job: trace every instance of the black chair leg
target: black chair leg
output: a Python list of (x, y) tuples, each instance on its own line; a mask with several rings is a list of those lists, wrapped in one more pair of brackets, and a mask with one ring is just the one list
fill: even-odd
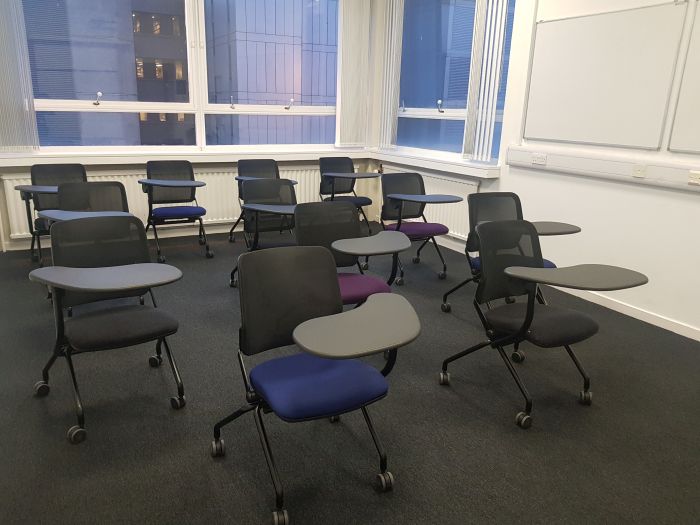
[(492, 341), (485, 341), (473, 346), (466, 349), (445, 359), (442, 364), (442, 371), (440, 375), (440, 384), (445, 385), (449, 385), (449, 381), (448, 364), (461, 358), (490, 345)]
[(524, 412), (519, 412), (516, 416), (516, 424), (521, 428), (526, 429), (530, 427), (532, 422), (532, 419), (530, 415), (532, 410), (532, 399), (527, 389), (509, 359), (502, 346), (498, 346), (497, 349), (502, 359), (506, 365), (511, 375), (512, 376), (525, 400), (526, 405)]
[(387, 470), (387, 456), (376, 431), (366, 406), (361, 408), (364, 418), (369, 430), (380, 459), (380, 472), (375, 479), (375, 488), (380, 492), (387, 492), (393, 489), (394, 479), (392, 473)]
[(33, 262), (37, 262), (39, 258), (38, 257), (35, 253), (36, 234), (33, 231), (31, 235), (30, 254), (30, 260)]
[(243, 218), (243, 212), (241, 212), (241, 213), (231, 228), (229, 232), (229, 242), (234, 243), (235, 243), (235, 230), (238, 225)]
[(372, 230), (368, 218), (365, 213), (362, 207), (358, 207), (358, 209), (360, 213), (363, 217), (367, 227), (368, 232), (368, 236), (372, 236)]
[(238, 282), (236, 278), (236, 274), (238, 270), (238, 266), (236, 265), (232, 271), (231, 270), (229, 286), (234, 288), (238, 286)]
[(37, 250), (39, 266), (43, 268), (43, 256), (41, 244), (41, 236), (37, 234), (36, 237)]
[(404, 283), (404, 270), (400, 257), (397, 257), (397, 264), (399, 271), (399, 277), (394, 280), (394, 283), (399, 286), (403, 285)]
[(413, 262), (417, 264), (418, 263), (420, 262), (420, 254), (422, 250), (430, 240), (431, 239), (426, 239), (420, 246), (417, 250), (416, 255), (413, 260)]
[(160, 247), (159, 240), (157, 232), (157, 228), (155, 223), (151, 223), (153, 227), (154, 237), (156, 243), (157, 253), (157, 259), (159, 263), (165, 263), (166, 259), (165, 258), (161, 253), (161, 249)]
[(199, 218), (199, 241), (200, 245), (205, 245), (205, 254), (207, 258), (213, 258), (215, 253), (211, 250), (207, 240), (206, 234), (202, 218)]
[(246, 404), (231, 414), (215, 424), (214, 429), (214, 436), (215, 442), (221, 440), (221, 428), (228, 424), (232, 422), (244, 414), (256, 408), (257, 405)]
[(184, 407), (186, 403), (184, 395), (184, 387), (173, 355), (166, 339), (164, 337), (162, 340), (166, 353), (177, 387), (178, 393), (178, 397), (171, 397), (170, 402), (173, 409), (180, 409)]
[(68, 431), (67, 438), (73, 444), (78, 444), (85, 440), (86, 436), (86, 432), (84, 426), (84, 413), (80, 393), (74, 368), (70, 348), (64, 354), (67, 361), (72, 381), (75, 401), (78, 425), (71, 427)]
[(590, 378), (580, 362), (577, 357), (573, 350), (569, 345), (565, 345), (564, 347), (577, 368), (579, 372), (583, 379), (584, 383), (583, 391), (580, 392), (579, 400), (582, 404), (589, 405), (592, 403), (592, 392), (590, 392)]
[(439, 272), (438, 275), (439, 279), (445, 279), (447, 270), (447, 268), (445, 260), (434, 237), (431, 237), (432, 242), (439, 257), (442, 263), (443, 267), (443, 268), (442, 272)]
[(443, 312), (449, 312), (451, 309), (451, 305), (447, 302), (448, 296), (466, 285), (474, 280), (472, 276), (449, 290), (443, 295), (441, 308)]
[(255, 421), (260, 440), (274, 487), (276, 498), (276, 509), (275, 513), (286, 514), (284, 507), (284, 496), (281, 482), (274, 460), (262, 418), (262, 406), (255, 406)]

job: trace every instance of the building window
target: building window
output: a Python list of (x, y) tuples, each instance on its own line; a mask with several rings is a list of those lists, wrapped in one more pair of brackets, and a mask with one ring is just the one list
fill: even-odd
[(172, 28), (172, 34), (177, 37), (181, 36), (181, 32), (180, 21), (179, 17), (175, 16), (173, 16), (172, 18), (171, 16)]
[(143, 79), (144, 77), (144, 63), (142, 59), (138, 58), (136, 60), (136, 73), (137, 79)]
[(140, 112), (139, 115), (139, 120), (142, 122), (146, 122), (148, 119), (148, 113), (144, 112)]
[(175, 76), (176, 80), (182, 80), (183, 78), (183, 66), (182, 62), (178, 61), (176, 62), (175, 63)]
[(141, 19), (140, 15), (139, 15), (135, 13), (132, 14), (133, 28), (133, 32), (136, 33), (140, 33), (141, 31)]
[(151, 15), (152, 21), (152, 26), (153, 34), (158, 36), (161, 32), (161, 28), (160, 17), (156, 15)]
[(155, 63), (155, 78), (161, 80), (165, 79), (164, 78), (164, 74), (163, 65), (160, 61), (156, 60)]

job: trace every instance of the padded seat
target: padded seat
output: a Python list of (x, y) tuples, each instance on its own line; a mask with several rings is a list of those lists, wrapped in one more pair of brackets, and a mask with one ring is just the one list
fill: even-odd
[[(476, 272), (481, 271), (481, 261), (480, 257), (474, 257), (470, 258), (471, 264), (471, 269)], [(546, 259), (543, 259), (543, 268), (556, 268), (555, 263)]]
[(356, 410), (386, 396), (388, 392), (388, 383), (378, 370), (359, 360), (334, 360), (321, 358), (307, 354), (299, 354), (294, 356), (276, 358), (265, 362), (252, 369), (250, 373), (250, 381), (255, 390), (281, 419), (291, 422), (323, 418)]
[(154, 208), (152, 212), (152, 217), (156, 219), (196, 219), (206, 215), (206, 209), (199, 206), (174, 206), (170, 207), (164, 207)]
[[(536, 303), (533, 321), (525, 339), (540, 347), (549, 348), (574, 344), (590, 337), (598, 332), (598, 324), (592, 319), (585, 315), (573, 310), (546, 305)], [(522, 325), (526, 314), (527, 304), (523, 302), (504, 305), (484, 312), (486, 319), (499, 335), (511, 334), (517, 331)]]
[(342, 201), (351, 202), (357, 207), (371, 206), (372, 200), (368, 197), (363, 196), (347, 195), (334, 195), (336, 196), (332, 199), (329, 197), (324, 198), (324, 201)]
[(352, 273), (338, 273), (338, 281), (342, 300), (344, 305), (349, 304), (356, 304), (364, 301), (371, 295), (378, 293), (391, 293), (391, 288), (382, 279), (367, 275)]
[[(420, 221), (407, 221), (401, 223), (400, 231), (409, 237), (410, 240), (425, 239), (431, 237), (443, 235), (449, 233), (449, 229), (445, 225), (438, 223), (428, 223)], [(386, 225), (385, 230), (396, 230), (397, 223)]]
[(167, 314), (153, 307), (137, 305), (129, 305), (87, 313), (70, 318), (65, 321), (65, 334), (72, 347), (78, 352), (97, 351), (126, 347), (156, 340), (176, 333), (178, 329), (178, 321)]

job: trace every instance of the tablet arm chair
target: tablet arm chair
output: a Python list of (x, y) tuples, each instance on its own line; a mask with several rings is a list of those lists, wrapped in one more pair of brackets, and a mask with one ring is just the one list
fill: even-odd
[(336, 267), (343, 268), (357, 266), (359, 273), (347, 272), (342, 272), (337, 275), (343, 304), (361, 304), (371, 295), (378, 293), (392, 293), (389, 285), (379, 278), (365, 274), (357, 255), (345, 254), (332, 249), (331, 245), (334, 241), (342, 239), (365, 238), (362, 233), (357, 208), (353, 203), (346, 201), (327, 201), (322, 202), (299, 204), (295, 209), (295, 232), (298, 246), (322, 246), (330, 250), (334, 258)]
[(117, 181), (100, 181), (96, 182), (77, 182), (60, 184), (58, 188), (58, 209), (70, 211), (85, 211), (90, 212), (109, 211), (128, 212), (129, 210), (126, 192), (122, 183)]
[[(570, 346), (592, 336), (599, 330), (596, 322), (587, 316), (575, 311), (544, 304), (537, 292), (538, 285), (512, 278), (503, 273), (505, 269), (512, 266), (543, 268), (543, 262), (537, 231), (531, 223), (522, 221), (498, 221), (483, 223), (476, 227), (479, 243), (481, 262), (481, 272), (474, 301), (474, 306), (487, 335), (486, 340), (446, 359), (443, 363), (439, 379), (440, 385), (448, 385), (450, 381), (448, 370), (449, 363), (488, 346), (497, 350), (525, 399), (525, 409), (516, 415), (516, 424), (523, 429), (531, 427), (532, 398), (503, 348), (513, 344), (516, 352), (520, 344), (525, 341), (542, 348), (564, 347), (583, 378), (583, 387), (578, 400), (585, 405), (591, 404), (590, 379)], [(518, 297), (522, 301), (510, 301), (496, 307), (493, 302)]]
[[(263, 248), (294, 245), (297, 243), (285, 241), (274, 243), (266, 242), (264, 246), (260, 246), (260, 233), (273, 232), (280, 232), (286, 229), (291, 231), (294, 227), (294, 217), (267, 213), (262, 213), (244, 209), (243, 215), (245, 242), (250, 252)], [(243, 182), (244, 204), (294, 205), (297, 201), (293, 182), (287, 179), (257, 179)], [(229, 287), (237, 287), (238, 282), (236, 276), (238, 269), (236, 264), (230, 275)]]
[[(81, 164), (47, 164), (45, 165), (32, 165), (31, 170), (31, 184), (39, 186), (58, 186), (64, 183), (73, 182), (87, 182), (85, 167)], [(30, 254), (32, 261), (40, 261), (40, 267), (43, 263), (41, 257), (41, 236), (46, 236), (50, 234), (50, 221), (42, 218), (30, 219), (29, 222), (32, 227), (30, 232), (32, 237), (31, 241)], [(56, 194), (42, 194), (36, 193), (32, 198), (35, 211), (54, 209), (59, 209), (58, 198)], [(36, 243), (38, 254), (33, 251)]]
[[(467, 198), (469, 214), (469, 231), (465, 248), (465, 253), (470, 271), (470, 277), (449, 290), (443, 295), (441, 307), (442, 311), (447, 313), (451, 311), (451, 305), (447, 300), (449, 295), (473, 281), (478, 281), (481, 269), (481, 258), (477, 255), (469, 255), (479, 251), (479, 239), (475, 230), (476, 226), (485, 222), (505, 220), (523, 220), (523, 215), (521, 202), (517, 194), (509, 192), (483, 192), (469, 194)], [(547, 268), (556, 268), (555, 263), (543, 258), (543, 265)]]
[[(196, 198), (196, 187), (192, 186), (174, 187), (143, 185), (143, 191), (147, 193), (149, 209), (146, 230), (152, 226), (157, 249), (158, 262), (165, 262), (165, 257), (162, 255), (157, 230), (157, 226), (169, 224), (190, 223), (199, 222), (198, 238), (199, 244), (205, 246), (205, 254), (207, 258), (212, 258), (215, 254), (209, 247), (203, 222), (203, 218), (206, 214), (206, 209), (198, 205)], [(172, 181), (195, 181), (191, 162), (183, 160), (179, 161), (148, 161), (146, 167), (148, 179)], [(176, 206), (156, 206), (162, 204), (179, 204)]]
[[(278, 165), (275, 159), (243, 159), (238, 161), (237, 166), (237, 175), (243, 177), (252, 177), (262, 179), (279, 179), (280, 177)], [(229, 232), (229, 242), (235, 242), (235, 229), (244, 217), (244, 211), (241, 205), (241, 213), (233, 225)], [(237, 183), (239, 206), (245, 201), (243, 183), (240, 179)]]
[[(178, 321), (156, 307), (145, 306), (130, 303), (124, 299), (137, 299), (147, 293), (153, 294), (150, 289), (132, 289), (110, 292), (88, 292), (52, 287), (56, 337), (52, 355), (42, 372), (42, 380), (34, 385), (35, 396), (43, 397), (49, 394), (49, 371), (58, 357), (66, 358), (72, 382), (78, 423), (68, 430), (68, 440), (76, 445), (86, 438), (84, 411), (72, 358), (77, 354), (122, 348), (155, 341), (157, 353), (149, 358), (149, 366), (156, 368), (162, 363), (162, 350), (164, 346), (177, 387), (177, 396), (170, 399), (172, 408), (179, 409), (185, 406), (184, 387), (167, 339), (178, 331)], [(151, 262), (144, 227), (138, 218), (130, 216), (116, 216), (78, 219), (54, 223), (51, 228), (51, 242), (55, 266), (75, 268), (99, 268)], [(78, 312), (70, 319), (66, 314), (66, 309), (93, 303), (91, 308)]]
[[(376, 479), (377, 490), (386, 491), (392, 488), (394, 478), (387, 468), (387, 458), (373, 425), (367, 406), (387, 396), (388, 384), (385, 378), (396, 360), (396, 349), (415, 339), (420, 331), (420, 325), (414, 311), (405, 299), (395, 294), (374, 295), (363, 307), (343, 312), (334, 259), (327, 249), (320, 247), (286, 247), (246, 253), (239, 257), (241, 319), (238, 360), (245, 388), (246, 404), (215, 425), (211, 453), (213, 457), (225, 456), (225, 448), (221, 428), (247, 412), (254, 411), (256, 426), (275, 490), (276, 504), (272, 522), (278, 525), (289, 523), (282, 486), (263, 421), (263, 415), (272, 412), (284, 421), (292, 423), (322, 419), (337, 421), (341, 414), (361, 410), (380, 457), (380, 471)], [(363, 317), (363, 312), (378, 297), (402, 304), (402, 318), (388, 321), (393, 327), (381, 323), (363, 331), (357, 329), (377, 318), (376, 314)], [(266, 360), (247, 372), (244, 357), (292, 345), (296, 340), (304, 352)], [(312, 350), (301, 345), (300, 330), (323, 339), (330, 333), (331, 338), (340, 337), (353, 350), (339, 351), (338, 341), (320, 344)], [(355, 357), (383, 352), (388, 346), (393, 357), (382, 372)], [(382, 343), (375, 347), (366, 336), (369, 331), (386, 337)], [(352, 335), (343, 334), (337, 323), (352, 331)], [(331, 322), (326, 332), (317, 323), (324, 325)]]
[[(424, 214), (426, 204), (406, 201), (402, 202), (386, 197), (390, 194), (400, 194), (425, 195), (425, 188), (422, 176), (417, 173), (392, 173), (382, 175), (381, 180), (382, 185), (383, 203), (381, 211), (381, 221), (384, 229), (400, 231), (409, 237), (410, 241), (422, 241), (412, 262), (416, 264), (420, 262), (420, 254), (423, 248), (431, 241), (442, 263), (442, 271), (438, 273), (439, 279), (445, 279), (447, 270), (445, 260), (434, 237), (450, 233), (448, 227), (442, 224), (428, 222)], [(403, 284), (404, 270), (400, 264), (400, 276), (396, 281), (397, 286)], [(423, 219), (416, 221), (405, 221), (405, 219)], [(385, 224), (385, 221), (398, 221), (391, 224)]]
[(322, 200), (327, 201), (344, 201), (351, 202), (363, 216), (369, 235), (373, 234), (372, 233), (369, 221), (363, 209), (363, 207), (372, 205), (372, 201), (369, 197), (363, 196), (358, 196), (355, 191), (355, 186), (356, 180), (351, 178), (333, 178), (324, 176), (324, 173), (354, 173), (355, 169), (352, 159), (348, 157), (320, 157), (319, 162), (321, 177), (319, 194)]

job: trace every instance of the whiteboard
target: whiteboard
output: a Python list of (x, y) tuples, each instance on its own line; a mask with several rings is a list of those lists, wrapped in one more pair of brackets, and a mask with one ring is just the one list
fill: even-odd
[(524, 135), (527, 139), (652, 149), (659, 149), (676, 63), (687, 4), (670, 3), (649, 7), (537, 23)]
[(700, 153), (700, 22), (696, 16), (685, 66), (678, 103), (671, 135), (670, 149), (674, 151)]

